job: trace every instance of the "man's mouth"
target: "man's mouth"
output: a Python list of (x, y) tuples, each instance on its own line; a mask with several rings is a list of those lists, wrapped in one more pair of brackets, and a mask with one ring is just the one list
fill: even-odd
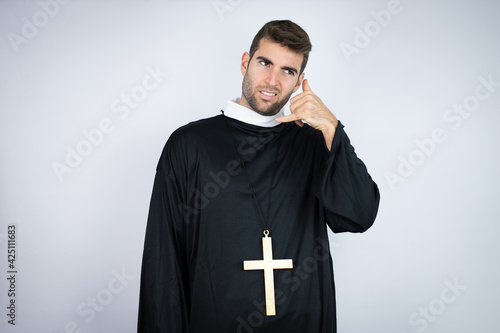
[(277, 96), (277, 93), (273, 92), (271, 92), (262, 90), (258, 92), (260, 93), (260, 95), (265, 99), (272, 99)]
[(276, 93), (272, 93), (264, 91), (259, 91), (263, 94), (269, 96), (274, 96), (278, 95)]

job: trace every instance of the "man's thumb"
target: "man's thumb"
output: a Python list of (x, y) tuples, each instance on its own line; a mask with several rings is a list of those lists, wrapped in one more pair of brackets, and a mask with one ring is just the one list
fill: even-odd
[(302, 89), (304, 92), (307, 91), (311, 91), (311, 89), (307, 79), (304, 79), (302, 85)]

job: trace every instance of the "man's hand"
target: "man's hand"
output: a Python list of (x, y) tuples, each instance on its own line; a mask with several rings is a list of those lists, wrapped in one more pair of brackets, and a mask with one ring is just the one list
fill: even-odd
[(310, 124), (314, 128), (322, 132), (328, 149), (330, 150), (335, 132), (338, 123), (337, 119), (323, 103), (320, 98), (313, 93), (306, 78), (302, 83), (302, 88), (303, 92), (290, 99), (290, 115), (276, 118), (276, 121), (281, 122), (281, 123), (295, 121), (296, 124), (302, 127), (304, 121)]

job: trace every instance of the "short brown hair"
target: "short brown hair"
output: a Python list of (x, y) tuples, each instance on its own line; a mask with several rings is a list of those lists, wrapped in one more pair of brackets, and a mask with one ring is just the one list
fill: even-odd
[(262, 39), (268, 39), (273, 42), (278, 43), (282, 46), (303, 55), (303, 60), (300, 71), (301, 74), (305, 69), (312, 46), (308, 34), (298, 25), (288, 20), (275, 20), (267, 23), (261, 28), (254, 38), (251, 45), (249, 53), (251, 59), (258, 48)]

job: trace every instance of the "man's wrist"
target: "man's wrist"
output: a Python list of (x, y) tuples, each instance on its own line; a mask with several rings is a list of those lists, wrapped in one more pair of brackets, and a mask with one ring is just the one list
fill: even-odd
[(330, 149), (331, 151), (331, 145), (332, 147), (333, 140), (336, 130), (337, 124), (338, 126), (338, 122), (335, 118), (335, 121), (329, 124), (326, 128), (322, 130), (322, 133), (324, 137), (326, 145), (329, 151)]

